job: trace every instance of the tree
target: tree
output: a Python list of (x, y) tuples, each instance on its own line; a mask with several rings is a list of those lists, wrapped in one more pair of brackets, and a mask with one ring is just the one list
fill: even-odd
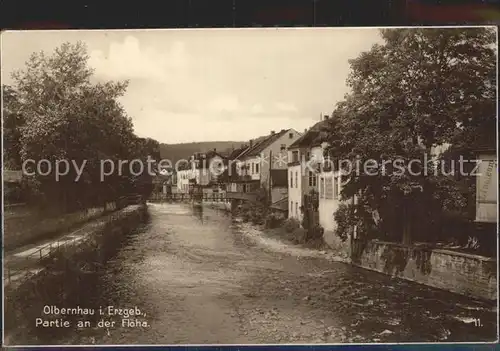
[(161, 159), (159, 142), (150, 138), (136, 138), (133, 152), (134, 156), (134, 159), (140, 161), (143, 167), (142, 172), (140, 171), (136, 165), (136, 169), (130, 174), (131, 184), (134, 189), (145, 198), (148, 198), (154, 190), (153, 177), (159, 176), (158, 167), (158, 163)]
[[(455, 159), (461, 154), (467, 157), (480, 140), (485, 140), (494, 144), (496, 128), (496, 72), (495, 31), (489, 28), (413, 29), (385, 29), (380, 31), (385, 44), (373, 46), (371, 50), (350, 61), (351, 69), (348, 81), (351, 91), (334, 111), (339, 130), (330, 130), (329, 140), (333, 154), (363, 165), (371, 158), (380, 166), (385, 161), (400, 160), (411, 172), (395, 172), (394, 164), (388, 163), (385, 168), (379, 168), (375, 176), (361, 167), (360, 172), (352, 171), (345, 175), (347, 184), (342, 191), (343, 199), (358, 197), (358, 205), (351, 205), (353, 212), (376, 223), (381, 236), (395, 238), (404, 232), (403, 241), (408, 243), (416, 233), (426, 233), (448, 211), (463, 211), (471, 200), (469, 187), (459, 183), (454, 175), (435, 174), (434, 163), (426, 162), (425, 155), (429, 156), (434, 146), (451, 145), (452, 153), (445, 153), (441, 158)], [(410, 160), (419, 160), (420, 164), (415, 162), (408, 168)]]
[(7, 169), (20, 170), (22, 165), (21, 156), (21, 142), (20, 144), (21, 134), (20, 130), (24, 123), (24, 119), (21, 113), (21, 108), (16, 91), (12, 87), (5, 85), (2, 86), (3, 94), (3, 135), (4, 167)]
[[(66, 209), (95, 205), (114, 200), (127, 189), (129, 181), (126, 175), (115, 172), (101, 180), (101, 161), (108, 160), (116, 165), (119, 160), (129, 159), (132, 154), (135, 138), (132, 123), (117, 99), (126, 92), (127, 82), (92, 83), (92, 71), (87, 64), (88, 58), (85, 46), (80, 42), (76, 44), (65, 43), (48, 56), (43, 52), (32, 54), (24, 69), (13, 73), (14, 84), (13, 88), (20, 104), (24, 123), (20, 131), (20, 153), (22, 162), (31, 159), (37, 161), (44, 159), (50, 161), (53, 166), (57, 160), (75, 161), (79, 166), (86, 162), (80, 179), (75, 181), (77, 175), (74, 167), (70, 167), (69, 173), (56, 180), (53, 172), (45, 176), (38, 174), (28, 179), (30, 186), (39, 195), (39, 199), (54, 204), (59, 204)], [(34, 171), (32, 164), (29, 170)]]

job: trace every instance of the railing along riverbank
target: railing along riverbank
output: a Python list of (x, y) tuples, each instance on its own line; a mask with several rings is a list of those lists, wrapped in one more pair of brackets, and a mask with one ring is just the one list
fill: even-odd
[(112, 212), (92, 220), (76, 230), (63, 234), (59, 237), (38, 245), (30, 245), (23, 250), (18, 248), (14, 252), (10, 252), (4, 255), (4, 275), (6, 279), (4, 281), (5, 287), (11, 287), (11, 284), (20, 285), (22, 284), (45, 269), (44, 261), (55, 255), (57, 253), (69, 247), (91, 239), (93, 233), (104, 228), (106, 224), (112, 223), (131, 212), (136, 211), (141, 205), (143, 199), (137, 195), (132, 197), (123, 197), (118, 200), (119, 205), (116, 210)]

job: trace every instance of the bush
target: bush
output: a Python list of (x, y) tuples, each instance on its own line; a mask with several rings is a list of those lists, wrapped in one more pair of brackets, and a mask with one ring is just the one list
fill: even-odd
[(317, 224), (311, 229), (311, 230), (309, 233), (308, 240), (316, 240), (314, 241), (320, 240), (322, 241), (323, 239), (324, 229), (321, 225)]
[(292, 233), (291, 237), (291, 241), (296, 244), (300, 244), (305, 242), (306, 238), (306, 232), (303, 228), (297, 227), (299, 228), (295, 228), (291, 233)]
[(296, 219), (292, 218), (288, 218), (284, 223), (284, 227), (287, 232), (291, 233), (295, 230), (299, 228), (300, 228), (300, 222)]
[(381, 230), (374, 221), (372, 215), (366, 207), (361, 204), (354, 205), (350, 204), (349, 205), (341, 204), (338, 209), (333, 215), (337, 226), (334, 233), (343, 241), (347, 239), (355, 226), (357, 229), (357, 238), (368, 239), (380, 238), (381, 234)]
[(270, 213), (266, 218), (265, 223), (266, 227), (272, 229), (276, 228), (282, 225), (285, 219), (283, 214), (279, 213)]

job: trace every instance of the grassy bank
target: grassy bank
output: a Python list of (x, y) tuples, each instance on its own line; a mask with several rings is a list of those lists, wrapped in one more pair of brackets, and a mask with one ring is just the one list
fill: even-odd
[[(45, 305), (69, 308), (79, 307), (97, 309), (103, 287), (99, 283), (106, 262), (118, 252), (124, 239), (147, 219), (147, 211), (145, 207), (140, 207), (135, 211), (117, 213), (101, 228), (92, 233), (84, 240), (75, 245), (63, 246), (44, 259), (42, 263), (44, 269), (38, 274), (14, 288), (5, 287), (5, 327), (6, 342), (14, 345), (56, 343), (67, 335), (86, 332), (86, 329), (75, 330), (77, 320), (82, 319), (80, 315), (66, 316), (42, 313)], [(73, 327), (67, 328), (47, 328), (35, 327), (36, 317), (54, 321), (62, 317), (70, 322)], [(92, 322), (99, 316), (94, 315), (83, 318)]]
[(239, 217), (243, 222), (252, 224), (268, 236), (278, 239), (290, 244), (297, 245), (308, 248), (322, 250), (328, 248), (323, 238), (321, 228), (312, 228), (309, 231), (303, 227), (304, 224), (295, 219), (288, 219), (282, 213), (268, 210), (266, 207), (258, 204), (245, 204), (232, 211), (233, 215)]

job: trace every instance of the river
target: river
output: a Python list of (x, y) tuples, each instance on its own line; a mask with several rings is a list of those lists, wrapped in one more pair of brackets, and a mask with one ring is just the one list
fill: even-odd
[(124, 309), (137, 307), (142, 313), (136, 318), (146, 323), (142, 326), (121, 326), (123, 316), (114, 315), (115, 327), (93, 329), (80, 333), (73, 342), (104, 344), (193, 344), (324, 343), (492, 341), (496, 339), (496, 307), (486, 302), (476, 301), (450, 293), (390, 277), (339, 262), (332, 262), (324, 258), (303, 255), (293, 247), (279, 244), (282, 249), (276, 250), (259, 244), (243, 225), (221, 210), (205, 208), (194, 208), (184, 204), (149, 204), (150, 220), (129, 236), (117, 255), (107, 264), (101, 283), (104, 288), (97, 299), (101, 305)]

